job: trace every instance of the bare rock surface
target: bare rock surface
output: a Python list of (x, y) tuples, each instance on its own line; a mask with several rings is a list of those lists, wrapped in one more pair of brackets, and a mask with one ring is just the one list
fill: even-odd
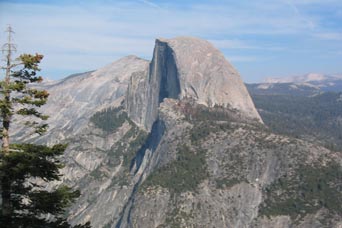
[(178, 37), (173, 39), (161, 39), (156, 41), (158, 42), (165, 43), (172, 49), (178, 70), (181, 90), (180, 97), (191, 97), (197, 100), (198, 103), (211, 107), (215, 105), (229, 106), (243, 113), (247, 116), (262, 121), (256, 110), (247, 90), (237, 70), (227, 61), (222, 53), (206, 40), (190, 37)]
[[(90, 117), (95, 113), (106, 108), (120, 105), (124, 98), (132, 74), (144, 70), (148, 65), (148, 61), (142, 59), (135, 56), (127, 56), (116, 61), (96, 71), (72, 75), (64, 79), (57, 81), (53, 81), (34, 86), (43, 89), (47, 89), (50, 95), (47, 103), (43, 108), (43, 112), (50, 117), (47, 122), (49, 125), (49, 134), (45, 136), (44, 140), (50, 143), (54, 143), (67, 138), (71, 135), (80, 134), (85, 126), (86, 127)], [(21, 129), (16, 129), (12, 134), (19, 134)], [(23, 140), (20, 136), (16, 139)], [(27, 138), (27, 135), (22, 136)]]

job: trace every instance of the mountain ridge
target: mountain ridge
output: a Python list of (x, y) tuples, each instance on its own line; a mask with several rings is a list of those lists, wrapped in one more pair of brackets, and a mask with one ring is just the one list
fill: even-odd
[(283, 77), (271, 77), (265, 78), (263, 83), (296, 83), (311, 82), (315, 81), (332, 80), (342, 80), (342, 74), (331, 74), (313, 73), (307, 73), (309, 74), (291, 76)]

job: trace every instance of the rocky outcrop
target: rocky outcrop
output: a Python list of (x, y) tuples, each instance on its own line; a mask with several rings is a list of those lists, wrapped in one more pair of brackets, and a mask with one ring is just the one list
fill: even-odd
[(247, 90), (241, 79), (239, 74), (225, 58), (221, 52), (212, 46), (209, 42), (197, 38), (187, 37), (179, 37), (172, 39), (157, 39), (155, 45), (153, 58), (148, 71), (144, 78), (144, 74), (133, 75), (127, 94), (126, 106), (130, 117), (139, 125), (144, 127), (149, 130), (154, 122), (157, 118), (159, 105), (164, 98), (185, 99), (193, 99), (198, 103), (211, 107), (216, 106), (221, 106), (234, 109), (241, 113), (247, 118), (262, 122), (261, 118), (256, 110)]

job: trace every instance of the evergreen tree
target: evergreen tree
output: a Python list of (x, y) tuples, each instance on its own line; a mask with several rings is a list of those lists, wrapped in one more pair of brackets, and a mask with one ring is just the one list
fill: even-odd
[[(46, 186), (48, 182), (60, 180), (59, 169), (64, 167), (58, 157), (63, 154), (66, 146), (60, 144), (49, 147), (48, 146), (31, 144), (14, 144), (10, 142), (10, 127), (16, 114), (27, 117), (31, 120), (20, 124), (32, 129), (34, 133), (41, 135), (47, 130), (47, 125), (38, 120), (46, 120), (48, 117), (39, 112), (37, 109), (46, 103), (49, 95), (47, 91), (35, 89), (28, 85), (32, 83), (40, 83), (43, 79), (36, 74), (40, 70), (38, 66), (44, 56), (37, 54), (33, 55), (27, 54), (22, 54), (16, 60), (12, 61), (12, 53), (15, 47), (11, 42), (11, 37), (12, 29), (8, 26), (8, 42), (3, 46), (3, 50), (6, 54), (7, 65), (1, 68), (6, 72), (4, 79), (0, 81), (0, 119), (2, 123), (1, 136), (2, 144), (0, 154), (0, 189), (1, 197), (0, 202), (1, 206), (0, 211), (0, 227), (71, 227), (67, 222), (64, 216), (65, 209), (80, 193), (64, 185), (47, 191)], [(86, 225), (77, 227), (91, 227), (88, 223)]]

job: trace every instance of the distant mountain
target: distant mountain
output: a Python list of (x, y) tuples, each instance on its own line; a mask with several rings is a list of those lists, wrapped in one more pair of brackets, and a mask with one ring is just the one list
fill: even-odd
[(342, 74), (329, 75), (314, 73), (309, 73), (309, 74), (298, 76), (294, 76), (278, 78), (266, 78), (263, 83), (258, 83), (254, 89), (263, 90), (268, 90), (268, 92), (276, 92), (278, 89), (283, 91), (286, 90), (290, 92), (304, 92), (311, 91), (315, 92), (320, 91), (325, 91), (323, 92), (332, 91), (337, 92), (342, 91)]
[(316, 73), (308, 73), (308, 74), (296, 76), (283, 77), (273, 78), (272, 77), (264, 79), (264, 83), (296, 83), (313, 82), (332, 81), (338, 80), (342, 80), (342, 74), (329, 75)]
[(342, 150), (342, 75), (338, 75), (306, 74), (308, 75), (294, 77), (267, 79), (267, 83), (253, 84), (247, 84), (248, 89), (256, 106), (266, 125), (271, 129), (277, 133), (289, 135), (311, 141), (328, 147), (337, 150)]
[(259, 84), (248, 84), (246, 85), (249, 91), (253, 96), (253, 94), (262, 95), (294, 95), (311, 96), (316, 95), (324, 91), (320, 88), (316, 86), (309, 83), (261, 83)]

